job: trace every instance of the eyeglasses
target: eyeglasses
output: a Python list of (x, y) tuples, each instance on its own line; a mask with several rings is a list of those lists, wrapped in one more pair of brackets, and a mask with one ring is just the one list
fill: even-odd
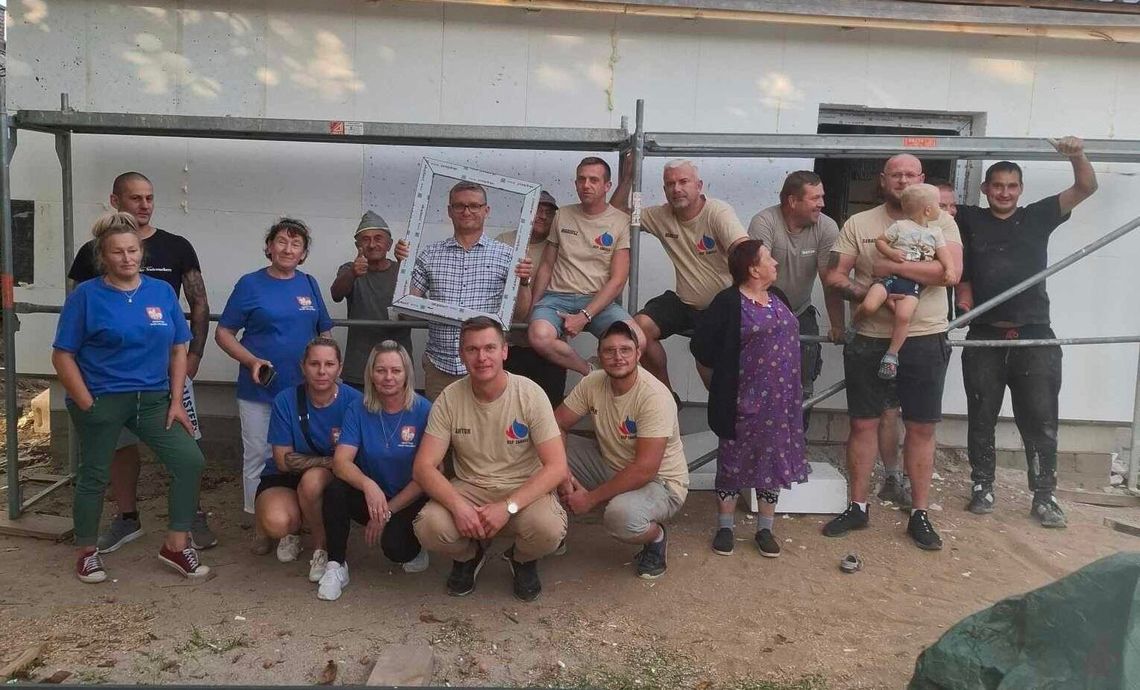
[(601, 357), (608, 359), (614, 359), (619, 357), (626, 358), (632, 357), (635, 352), (635, 348), (631, 346), (623, 346), (621, 347), (610, 347), (601, 349), (600, 353)]
[(448, 206), (455, 213), (469, 212), (474, 214), (485, 208), (488, 205), (484, 203), (474, 204), (465, 204), (453, 203)]

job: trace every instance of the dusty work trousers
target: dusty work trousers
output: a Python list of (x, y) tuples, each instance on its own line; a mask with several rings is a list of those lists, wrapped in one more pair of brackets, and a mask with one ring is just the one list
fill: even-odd
[[(1056, 486), (1058, 416), (1058, 400), (1062, 377), (1062, 352), (1060, 346), (1006, 347), (963, 348), (962, 363), (968, 415), (968, 449), (972, 482), (991, 485), (996, 474), (995, 427), (1007, 386), (1010, 390), (1015, 422), (1022, 438), (1027, 460), (1029, 488), (1034, 491), (1053, 491)], [(967, 340), (1010, 338), (1010, 329), (970, 327)], [(1039, 326), (1032, 330), (1025, 328), (1015, 331), (1013, 337), (1055, 338), (1049, 327)]]
[[(640, 543), (644, 535), (654, 523), (660, 524), (672, 517), (683, 506), (684, 498), (674, 493), (659, 479), (655, 478), (638, 489), (619, 494), (607, 502), (603, 515), (603, 524), (608, 534), (618, 540), (633, 543)], [(566, 438), (566, 448), (569, 467), (573, 475), (586, 489), (591, 490), (604, 483), (614, 476), (615, 472), (603, 458), (598, 444), (591, 439), (569, 434)]]
[(166, 430), (166, 418), (170, 403), (170, 392), (155, 391), (102, 394), (87, 411), (81, 410), (69, 400), (67, 404), (69, 414), (75, 425), (80, 445), (80, 459), (75, 488), (73, 514), (77, 546), (91, 546), (96, 543), (106, 488), (110, 480), (110, 468), (121, 430), (127, 428), (153, 451), (170, 475), (168, 498), (169, 530), (182, 532), (189, 531), (196, 514), (201, 475), (206, 461), (197, 444), (181, 424), (175, 423)]
[[(514, 558), (517, 562), (525, 563), (553, 553), (567, 533), (567, 517), (565, 511), (552, 493), (538, 499), (513, 516), (496, 536), (513, 537)], [(475, 557), (477, 550), (477, 541), (460, 535), (449, 509), (432, 499), (424, 507), (414, 521), (415, 535), (425, 549), (443, 554), (456, 561), (468, 561)], [(452, 480), (452, 485), (459, 494), (476, 506), (485, 505), (507, 499), (511, 491), (492, 491), (458, 480)]]

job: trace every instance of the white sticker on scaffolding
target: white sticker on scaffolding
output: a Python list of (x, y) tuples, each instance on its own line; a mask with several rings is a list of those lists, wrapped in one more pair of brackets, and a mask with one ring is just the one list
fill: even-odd
[(362, 136), (364, 133), (364, 123), (360, 121), (344, 121), (344, 134), (350, 136)]
[(631, 226), (641, 226), (641, 216), (642, 192), (632, 192)]

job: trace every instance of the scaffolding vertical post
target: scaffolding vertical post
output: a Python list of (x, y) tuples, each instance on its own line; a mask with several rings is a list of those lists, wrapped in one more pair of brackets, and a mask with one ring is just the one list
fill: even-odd
[(1138, 478), (1140, 478), (1140, 356), (1138, 360), (1136, 379), (1136, 386), (1131, 434), (1131, 443), (1129, 453), (1129, 470), (1127, 480), (1127, 486), (1133, 493), (1140, 492), (1140, 486), (1138, 486)]
[(15, 354), (15, 336), (17, 328), (17, 318), (14, 307), (14, 244), (10, 197), (10, 173), (11, 147), (8, 116), (6, 102), (6, 57), (0, 54), (0, 104), (0, 252), (2, 256), (2, 267), (0, 271), (0, 289), (2, 305), (6, 428), (6, 460), (8, 491), (8, 515), (13, 521), (20, 516), (22, 502), (19, 469), (17, 386)]
[[(72, 289), (67, 276), (75, 254), (74, 237), (74, 215), (72, 137), (71, 131), (55, 135), (55, 146), (61, 169), (63, 238), (63, 268), (65, 293), (69, 295)], [(77, 471), (79, 459), (76, 430), (69, 416), (68, 427), (68, 465), (73, 476)], [(70, 110), (68, 93), (61, 93), (61, 110), (65, 112)]]
[(644, 100), (638, 98), (636, 102), (635, 125), (630, 171), (632, 179), (630, 201), (631, 220), (630, 231), (630, 267), (628, 279), (628, 310), (630, 314), (636, 314), (639, 306), (638, 294), (640, 247), (641, 213), (642, 167), (644, 152)]

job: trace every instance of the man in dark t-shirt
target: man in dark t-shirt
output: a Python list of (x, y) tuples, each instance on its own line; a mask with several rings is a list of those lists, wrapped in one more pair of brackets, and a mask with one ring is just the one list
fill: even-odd
[[(348, 319), (388, 320), (400, 265), (386, 256), (392, 245), (391, 231), (386, 221), (376, 212), (367, 209), (354, 233), (357, 255), (354, 261), (345, 263), (339, 267), (337, 276), (329, 290), (335, 303), (347, 299)], [(341, 377), (345, 382), (363, 392), (365, 380), (365, 367), (373, 347), (385, 340), (393, 340), (402, 345), (411, 357), (412, 349), (410, 329), (369, 326), (349, 326)]]
[[(151, 223), (154, 206), (153, 184), (139, 172), (126, 172), (115, 178), (110, 199), (110, 205), (118, 211), (131, 213), (137, 221), (143, 252), (142, 274), (170, 283), (177, 296), (185, 293), (190, 312), (191, 340), (188, 349), (184, 402), (197, 431), (197, 416), (193, 406), (193, 392), (191, 381), (197, 374), (209, 331), (209, 306), (198, 257), (190, 242), (182, 237), (154, 227)], [(143, 535), (136, 505), (136, 493), (140, 467), (137, 436), (123, 429), (111, 468), (111, 490), (120, 511), (99, 538), (97, 545), (101, 553), (110, 552)], [(93, 255), (93, 241), (89, 241), (80, 247), (68, 272), (68, 278), (77, 284), (100, 276)], [(216, 544), (217, 540), (208, 528), (204, 511), (199, 511), (191, 531), (191, 540), (196, 549), (208, 548)]]
[[(1062, 354), (1059, 345), (1022, 347), (964, 347), (962, 363), (968, 413), (968, 450), (973, 485), (968, 510), (979, 515), (992, 512), (994, 503), (995, 426), (1007, 386), (1010, 390), (1016, 423), (1022, 438), (1028, 465), (1028, 485), (1034, 493), (1030, 514), (1046, 527), (1066, 527), (1066, 519), (1053, 494), (1056, 486), (1058, 412)], [(1097, 179), (1079, 138), (1068, 137), (1052, 142), (1058, 152), (1070, 159), (1074, 172), (1074, 184), (1068, 189), (1024, 207), (1017, 206), (1023, 187), (1021, 167), (1005, 160), (988, 167), (982, 189), (989, 207), (958, 206), (957, 218), (964, 245), (964, 274), (956, 294), (959, 311), (967, 311), (1047, 267), (1048, 243), (1052, 231), (1069, 219), (1072, 209), (1097, 191)], [(973, 319), (966, 340), (1054, 339), (1050, 325), (1049, 300), (1044, 280)]]

